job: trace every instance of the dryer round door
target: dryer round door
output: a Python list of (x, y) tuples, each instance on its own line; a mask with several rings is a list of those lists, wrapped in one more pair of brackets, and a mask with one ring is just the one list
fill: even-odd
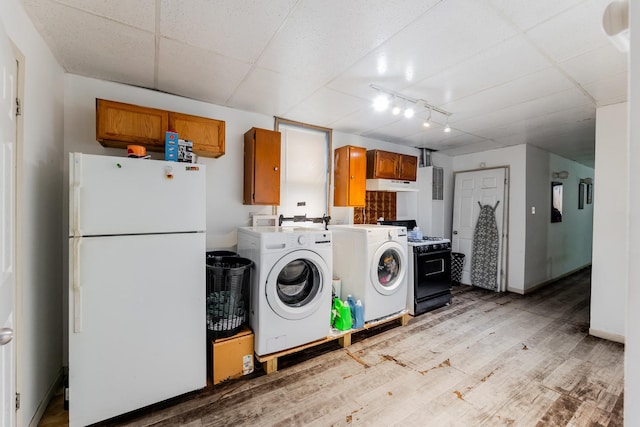
[[(298, 250), (289, 253), (276, 262), (269, 273), (265, 289), (266, 298), (271, 309), (282, 318), (293, 320), (302, 319), (314, 313), (322, 304), (326, 302), (326, 298), (322, 298), (327, 281), (331, 277), (326, 263), (323, 258), (314, 252), (306, 250)], [(325, 308), (330, 311), (330, 305)]]
[(408, 267), (404, 248), (398, 243), (390, 241), (381, 245), (374, 253), (370, 270), (370, 276), (371, 282), (376, 290), (381, 294), (386, 295), (391, 295), (395, 293), (401, 285), (406, 275)]

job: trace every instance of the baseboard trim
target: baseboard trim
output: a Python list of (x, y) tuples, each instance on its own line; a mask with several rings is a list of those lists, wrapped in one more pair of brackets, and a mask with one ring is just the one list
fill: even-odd
[(29, 424), (29, 427), (37, 427), (39, 424), (49, 404), (53, 398), (57, 390), (62, 386), (64, 375), (64, 370), (61, 368), (60, 372), (51, 386), (44, 398), (40, 403), (36, 411)]
[(545, 281), (528, 287), (524, 290), (520, 289), (513, 289), (507, 288), (508, 291), (524, 295), (528, 294), (557, 281), (574, 274), (582, 270), (591, 266), (591, 262), (582, 266), (567, 272), (561, 275)]
[(604, 339), (611, 341), (617, 342), (623, 344), (625, 344), (625, 337), (622, 335), (617, 334), (604, 331), (592, 328), (589, 328), (589, 335)]

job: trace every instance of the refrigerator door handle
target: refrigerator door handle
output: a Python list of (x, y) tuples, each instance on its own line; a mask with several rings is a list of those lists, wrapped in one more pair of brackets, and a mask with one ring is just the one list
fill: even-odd
[(82, 157), (80, 153), (73, 153), (73, 181), (71, 186), (71, 190), (73, 194), (73, 202), (72, 221), (71, 228), (72, 236), (77, 237), (81, 236), (80, 223), (80, 201), (82, 174)]
[(73, 329), (74, 333), (79, 333), (83, 331), (82, 318), (82, 289), (80, 279), (80, 251), (82, 242), (82, 238), (76, 237), (72, 239), (73, 241), (73, 258), (72, 263), (73, 271), (71, 272), (72, 276), (73, 307)]

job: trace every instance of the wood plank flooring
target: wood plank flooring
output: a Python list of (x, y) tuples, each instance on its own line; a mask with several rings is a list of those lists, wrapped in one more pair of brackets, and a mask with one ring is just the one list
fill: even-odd
[(184, 396), (111, 420), (102, 425), (133, 426), (347, 426), (623, 426), (623, 345), (589, 336), (590, 269), (586, 269), (526, 296), (509, 293), (498, 294), (478, 288), (455, 286), (452, 305), (411, 319), (406, 327), (394, 325), (353, 335), (352, 346), (343, 349), (334, 341), (281, 359), (277, 373), (266, 375), (262, 372)]

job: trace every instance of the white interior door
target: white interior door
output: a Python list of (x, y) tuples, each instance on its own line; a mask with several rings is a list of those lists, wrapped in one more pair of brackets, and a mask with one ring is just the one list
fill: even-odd
[(15, 301), (16, 295), (15, 246), (15, 199), (16, 157), (15, 151), (16, 131), (15, 105), (17, 82), (17, 63), (4, 30), (0, 25), (0, 77), (1, 81), (0, 94), (0, 272), (0, 415), (0, 427), (15, 426), (16, 360), (16, 348), (15, 341), (12, 337), (15, 330)]
[(494, 207), (499, 202), (495, 213), (500, 239), (497, 276), (498, 290), (503, 292), (506, 288), (506, 265), (506, 249), (507, 234), (504, 228), (508, 202), (506, 198), (507, 192), (507, 168), (496, 168), (477, 171), (455, 173), (454, 207), (452, 231), (452, 251), (465, 254), (465, 259), (461, 282), (465, 284), (471, 284), (470, 275), (471, 261), (474, 231), (480, 211), (479, 201), (482, 205), (488, 204)]

